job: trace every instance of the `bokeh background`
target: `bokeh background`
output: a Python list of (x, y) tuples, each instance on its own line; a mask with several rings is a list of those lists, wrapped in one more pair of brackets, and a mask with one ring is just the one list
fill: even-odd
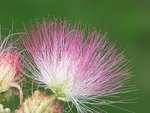
[[(13, 28), (13, 32), (24, 31), (23, 23), (29, 25), (33, 21), (40, 18), (65, 18), (72, 22), (80, 22), (84, 25), (90, 25), (90, 29), (94, 27), (99, 31), (103, 32), (103, 33), (107, 32), (108, 38), (112, 41), (116, 41), (117, 45), (122, 49), (120, 50), (125, 50), (126, 58), (130, 60), (133, 66), (132, 71), (135, 76), (132, 80), (132, 84), (136, 84), (139, 90), (135, 92), (131, 93), (131, 97), (138, 97), (135, 104), (121, 105), (122, 107), (133, 111), (136, 113), (150, 113), (150, 0), (0, 0), (0, 22), (2, 30), (2, 35), (9, 32)], [(110, 113), (128, 113), (127, 111), (123, 111), (116, 108), (108, 107), (104, 109)]]

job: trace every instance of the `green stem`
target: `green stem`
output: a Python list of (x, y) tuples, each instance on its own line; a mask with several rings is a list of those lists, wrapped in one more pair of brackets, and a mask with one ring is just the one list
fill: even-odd
[(56, 95), (53, 95), (50, 99), (46, 104), (47, 105), (43, 106), (39, 113), (43, 113), (43, 112), (46, 108), (52, 104), (57, 97)]
[(19, 95), (20, 99), (20, 106), (22, 106), (23, 102), (23, 95), (22, 88), (16, 83), (11, 83), (10, 86), (13, 87), (17, 88), (18, 89), (20, 94), (19, 93), (20, 97)]

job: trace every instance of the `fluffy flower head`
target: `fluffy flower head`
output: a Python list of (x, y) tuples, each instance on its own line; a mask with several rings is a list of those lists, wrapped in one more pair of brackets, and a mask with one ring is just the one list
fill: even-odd
[[(91, 112), (96, 111), (93, 109), (95, 105), (111, 104), (116, 102), (103, 99), (105, 97), (110, 97), (116, 94), (127, 92), (131, 88), (124, 87), (124, 83), (130, 78), (128, 69), (126, 66), (126, 61), (123, 56), (122, 53), (118, 53), (114, 44), (110, 44), (103, 36), (95, 32), (91, 32), (86, 35), (85, 31), (80, 29), (80, 27), (70, 27), (65, 21), (58, 23), (56, 21), (52, 22), (51, 20), (48, 24), (44, 22), (42, 25), (38, 24), (36, 28), (34, 28), (25, 36), (23, 36), (23, 42), (29, 53), (25, 54), (28, 56), (25, 62), (25, 64), (28, 70), (33, 75), (27, 74), (31, 77), (38, 82), (38, 84), (44, 85), (45, 87), (50, 89), (57, 95), (58, 99), (65, 101), (71, 101), (76, 107), (79, 112)], [(92, 108), (91, 108), (86, 104), (91, 104)], [(96, 110), (100, 112), (100, 109)]]
[(21, 66), (18, 55), (18, 52), (15, 50), (14, 49), (12, 46), (10, 46), (6, 48), (4, 48), (4, 43), (6, 42), (3, 42), (0, 47), (0, 92), (3, 92), (9, 89), (11, 85), (11, 84), (17, 82), (18, 79), (19, 81), (20, 76), (19, 76), (22, 69)]
[[(27, 98), (27, 99), (23, 104), (20, 109), (15, 111), (15, 113), (62, 113), (63, 111), (62, 107), (59, 101), (58, 100), (56, 101), (51, 100), (53, 99), (53, 97), (39, 91), (35, 91), (33, 95), (32, 96)], [(50, 105), (49, 102), (49, 101), (51, 101)], [(43, 109), (44, 108), (46, 109)]]
[(20, 60), (20, 52), (9, 43), (9, 45), (7, 42), (9, 37), (7, 37), (0, 45), (0, 93), (4, 94), (4, 92), (6, 92), (12, 87), (14, 87), (18, 89), (20, 93), (20, 103), (21, 103), (23, 96), (21, 87), (20, 87), (18, 82), (21, 80), (21, 76), (22, 68)]

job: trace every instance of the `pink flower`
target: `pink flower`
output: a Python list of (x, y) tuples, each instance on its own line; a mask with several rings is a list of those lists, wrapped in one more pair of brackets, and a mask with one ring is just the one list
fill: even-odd
[[(57, 100), (55, 100), (57, 101), (53, 100), (53, 97), (48, 95), (45, 93), (41, 92), (37, 90), (36, 90), (31, 97), (28, 97), (22, 105), (20, 109), (17, 110), (13, 113), (63, 113), (63, 111), (61, 103)], [(51, 103), (48, 102), (51, 101)]]
[[(119, 103), (123, 101), (108, 100), (111, 98), (116, 96), (116, 94), (125, 93), (132, 90), (132, 88), (125, 85), (125, 84), (131, 76), (129, 76), (129, 69), (122, 53), (118, 53), (118, 52), (114, 44), (110, 44), (105, 38), (105, 37), (100, 34), (95, 32), (96, 31), (91, 32), (86, 35), (85, 31), (77, 27), (71, 27), (65, 22), (61, 22), (59, 23), (55, 21), (54, 22), (50, 21), (48, 24), (44, 22), (42, 25), (38, 24), (36, 28), (34, 28), (25, 36), (23, 36), (23, 42), (29, 53), (26, 53), (27, 58), (26, 59), (25, 64), (29, 72), (28, 76), (29, 76), (38, 82), (39, 85), (43, 85), (47, 88), (51, 89), (58, 99), (68, 102), (72, 102), (76, 107), (78, 112), (90, 112), (103, 111), (95, 106), (100, 105), (110, 105), (114, 103)], [(107, 96), (110, 98), (106, 100)]]
[(8, 39), (7, 37), (0, 46), (0, 93), (2, 93), (7, 91), (12, 87), (17, 87), (20, 92), (20, 103), (22, 100), (23, 96), (22, 91), (18, 83), (20, 81), (21, 77), (21, 70), (22, 72), (21, 62), (19, 60), (19, 54), (18, 50), (11, 46), (13, 45), (9, 44), (11, 45), (7, 45), (7, 43), (6, 43)]

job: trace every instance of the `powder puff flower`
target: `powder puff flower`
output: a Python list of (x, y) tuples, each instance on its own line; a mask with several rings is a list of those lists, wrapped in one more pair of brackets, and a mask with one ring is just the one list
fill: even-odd
[(1, 43), (0, 48), (0, 93), (3, 93), (9, 90), (11, 88), (9, 87), (14, 87), (18, 89), (20, 93), (20, 103), (22, 100), (23, 96), (22, 91), (19, 85), (18, 84), (19, 80), (20, 82), (21, 77), (20, 75), (22, 70), (21, 65), (19, 59), (19, 54), (18, 49), (17, 51), (14, 47), (13, 48), (11, 44), (9, 45), (7, 44), (8, 38), (8, 37)]
[(129, 76), (130, 72), (125, 59), (122, 53), (118, 53), (116, 48), (114, 44), (110, 44), (105, 38), (105, 36), (101, 36), (100, 34), (95, 32), (91, 32), (86, 35), (85, 31), (80, 29), (80, 27), (70, 27), (65, 21), (59, 23), (55, 21), (54, 22), (50, 21), (47, 25), (46, 21), (42, 24), (38, 24), (35, 29), (35, 27), (26, 35), (22, 36), (23, 43), (29, 52), (26, 53), (27, 58), (26, 59), (25, 64), (27, 68), (28, 76), (35, 80), (40, 85), (52, 90), (58, 99), (62, 100), (66, 102), (72, 102), (76, 107), (78, 112), (84, 113), (88, 112), (92, 112), (103, 111), (99, 108), (95, 106), (100, 105), (111, 105), (115, 103), (121, 103), (122, 101), (117, 101), (113, 99), (116, 95), (121, 93), (125, 93), (132, 90), (132, 87), (127, 87), (126, 83), (131, 76)]
[(62, 107), (59, 101), (58, 100), (56, 101), (52, 100), (54, 99), (53, 96), (50, 96), (45, 93), (41, 92), (37, 90), (38, 91), (35, 91), (31, 97), (28, 97), (22, 105), (20, 109), (15, 111), (15, 113), (62, 113), (63, 111)]

